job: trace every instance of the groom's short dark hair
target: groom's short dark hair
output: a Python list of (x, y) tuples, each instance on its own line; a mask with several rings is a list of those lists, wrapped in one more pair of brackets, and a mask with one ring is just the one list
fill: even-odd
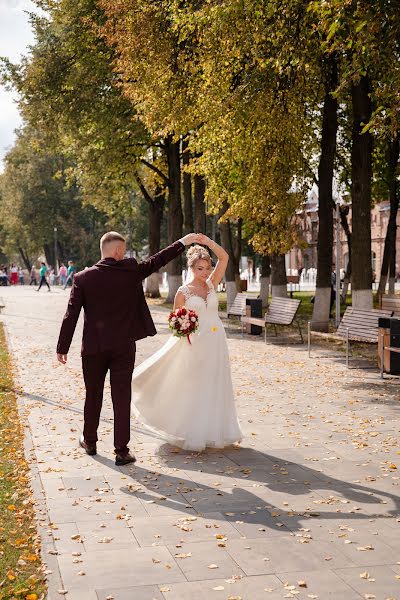
[(113, 231), (105, 233), (101, 238), (100, 241), (100, 247), (103, 251), (103, 247), (107, 244), (115, 241), (124, 242), (126, 241), (124, 237), (117, 232)]

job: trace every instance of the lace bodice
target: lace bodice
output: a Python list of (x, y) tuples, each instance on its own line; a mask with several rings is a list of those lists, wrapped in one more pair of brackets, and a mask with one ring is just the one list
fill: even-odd
[(184, 295), (185, 299), (185, 305), (198, 313), (200, 320), (207, 316), (218, 316), (218, 298), (216, 292), (212, 283), (207, 281), (209, 289), (206, 298), (198, 295), (186, 285), (180, 287), (178, 291)]

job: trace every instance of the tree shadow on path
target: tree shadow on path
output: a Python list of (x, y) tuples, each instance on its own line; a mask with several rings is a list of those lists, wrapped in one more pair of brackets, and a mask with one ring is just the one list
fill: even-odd
[[(255, 524), (277, 531), (299, 531), (303, 529), (305, 519), (316, 520), (320, 518), (334, 521), (384, 519), (390, 521), (400, 514), (400, 497), (392, 493), (355, 483), (344, 481), (302, 465), (248, 448), (240, 448), (229, 453), (229, 458), (225, 453), (207, 452), (200, 454), (177, 453), (157, 456), (158, 464), (153, 467), (145, 468), (137, 464), (119, 468), (110, 459), (99, 456), (93, 457), (96, 461), (124, 474), (130, 478), (127, 484), (120, 488), (122, 492), (148, 502), (175, 510), (180, 513), (194, 514), (221, 513), (227, 521)], [(210, 482), (214, 480), (218, 484), (218, 477), (223, 479), (222, 485), (214, 485)], [(363, 504), (362, 509), (353, 508), (354, 503)], [(245, 480), (239, 481), (238, 476), (247, 475)]]

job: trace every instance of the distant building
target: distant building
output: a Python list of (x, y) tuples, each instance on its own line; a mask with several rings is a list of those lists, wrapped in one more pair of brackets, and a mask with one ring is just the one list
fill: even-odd
[[(288, 254), (286, 259), (287, 269), (295, 272), (304, 269), (317, 269), (318, 211), (318, 192), (313, 189), (310, 193), (303, 209), (298, 211), (296, 218), (296, 223), (301, 238), (304, 242), (306, 247), (295, 246)], [(383, 201), (375, 205), (371, 212), (371, 235), (372, 269), (377, 281), (379, 278), (390, 211), (390, 201)], [(341, 248), (340, 265), (341, 269), (346, 269), (349, 258), (347, 240), (342, 227), (340, 227), (340, 238)], [(400, 239), (397, 235), (396, 242), (396, 275), (400, 270)], [(350, 229), (352, 229), (351, 216), (351, 203), (348, 218)], [(400, 228), (400, 216), (398, 213), (397, 224)]]

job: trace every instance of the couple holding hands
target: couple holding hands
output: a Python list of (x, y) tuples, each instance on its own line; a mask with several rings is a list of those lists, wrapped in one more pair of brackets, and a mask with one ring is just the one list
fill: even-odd
[[(131, 402), (133, 390), (133, 410), (140, 420), (163, 440), (188, 451), (200, 451), (207, 447), (222, 448), (241, 440), (242, 436), (235, 409), (228, 350), (224, 328), (218, 314), (218, 300), (216, 289), (224, 275), (229, 258), (224, 249), (205, 235), (191, 233), (141, 263), (132, 258), (126, 258), (126, 240), (116, 232), (107, 232), (100, 240), (101, 260), (90, 268), (75, 275), (66, 313), (63, 320), (57, 346), (57, 358), (64, 365), (67, 361), (67, 356), (80, 312), (84, 308), (84, 326), (82, 342), (82, 366), (86, 392), (84, 411), (84, 428), (79, 443), (90, 456), (96, 454), (97, 435), (103, 398), (104, 380), (109, 370), (114, 417), (114, 443), (117, 466), (135, 462), (135, 456), (129, 451)], [(189, 345), (185, 339), (171, 335), (166, 343), (134, 371), (136, 341), (157, 333), (144, 296), (143, 280), (182, 253), (187, 246), (191, 246), (187, 253), (189, 279), (175, 294), (174, 309), (184, 307), (196, 311), (200, 324)], [(210, 254), (205, 245), (217, 256), (216, 267), (212, 266)]]

